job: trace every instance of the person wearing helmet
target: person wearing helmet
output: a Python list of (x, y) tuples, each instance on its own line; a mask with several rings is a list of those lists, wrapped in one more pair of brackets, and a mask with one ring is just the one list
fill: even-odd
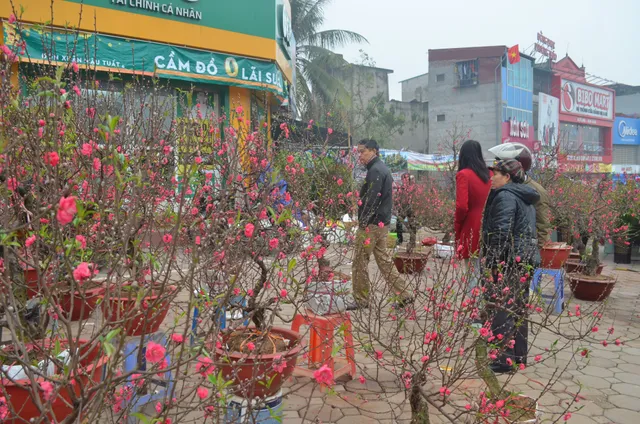
[[(549, 196), (546, 190), (542, 186), (527, 175), (526, 174), (524, 183), (535, 189), (540, 194), (540, 200), (535, 204), (536, 214), (536, 227), (538, 246), (541, 249), (550, 239), (549, 206)], [(520, 143), (509, 142), (501, 144), (489, 149), (489, 151), (496, 156), (496, 161), (510, 159), (514, 159), (521, 163), (525, 173), (530, 170), (532, 163), (532, 155), (529, 149), (524, 145)]]

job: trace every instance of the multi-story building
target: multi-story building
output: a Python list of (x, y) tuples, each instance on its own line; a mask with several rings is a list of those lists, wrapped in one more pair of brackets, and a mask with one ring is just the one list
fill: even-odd
[(486, 150), (505, 141), (517, 141), (532, 147), (534, 143), (533, 122), (533, 59), (521, 53), (520, 60), (512, 64), (507, 59), (507, 46), (487, 46), (482, 47), (443, 49), (429, 50), (429, 68), (426, 100), (429, 102), (429, 128), (430, 152), (447, 151), (454, 141), (462, 141), (467, 138), (476, 139)]
[(612, 171), (612, 165), (614, 114), (616, 98), (614, 91), (608, 87), (594, 85), (587, 82), (585, 68), (578, 65), (567, 56), (556, 62), (549, 62), (536, 66), (534, 76), (537, 114), (535, 123), (542, 148), (556, 153), (559, 169), (581, 172), (608, 173)]

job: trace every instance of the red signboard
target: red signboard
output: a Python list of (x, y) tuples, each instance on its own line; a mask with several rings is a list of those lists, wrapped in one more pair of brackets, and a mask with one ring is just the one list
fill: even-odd
[(561, 113), (565, 113), (600, 119), (610, 120), (614, 120), (614, 91), (573, 81), (561, 79)]
[(523, 121), (518, 121), (514, 119), (502, 123), (502, 143), (513, 142), (521, 143), (533, 150), (535, 146), (535, 138), (533, 126)]

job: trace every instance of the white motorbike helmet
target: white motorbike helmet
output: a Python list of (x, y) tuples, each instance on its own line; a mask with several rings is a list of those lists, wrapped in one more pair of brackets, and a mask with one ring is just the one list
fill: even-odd
[(495, 155), (497, 160), (512, 159), (518, 160), (522, 165), (525, 172), (530, 170), (532, 163), (532, 155), (529, 149), (524, 145), (520, 143), (509, 142), (507, 143), (501, 144), (491, 148), (488, 151)]

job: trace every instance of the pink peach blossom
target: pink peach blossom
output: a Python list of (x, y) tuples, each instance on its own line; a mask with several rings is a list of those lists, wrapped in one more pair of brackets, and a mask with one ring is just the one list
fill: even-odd
[(77, 212), (76, 199), (73, 195), (69, 197), (62, 197), (59, 202), (57, 213), (56, 217), (59, 223), (64, 226), (72, 222), (74, 217)]

